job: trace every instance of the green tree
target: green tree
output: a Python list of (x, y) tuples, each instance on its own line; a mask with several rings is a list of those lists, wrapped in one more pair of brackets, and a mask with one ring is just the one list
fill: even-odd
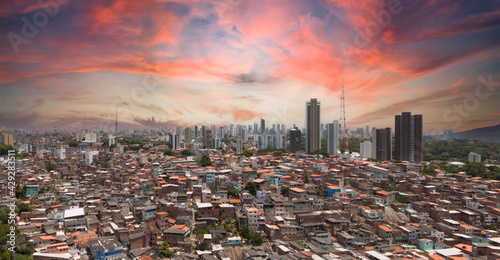
[(245, 238), (249, 238), (248, 237), (250, 233), (250, 231), (248, 227), (247, 226), (243, 226), (240, 231), (240, 233), (239, 231), (241, 237)]
[(205, 243), (201, 243), (198, 248), (199, 250), (203, 251), (207, 249), (207, 244)]
[(68, 144), (70, 147), (77, 147), (79, 144), (79, 142), (75, 140), (70, 141)]
[[(14, 149), (11, 145), (1, 144), (0, 145), (0, 155), (8, 155), (8, 151), (10, 150), (14, 150)], [(17, 150), (16, 153), (17, 155)]]
[(169, 241), (164, 241), (160, 247), (159, 252), (159, 256), (161, 257), (170, 258), (174, 256), (175, 254), (176, 253), (170, 250), (169, 251), (170, 245)]
[(194, 155), (192, 151), (189, 149), (185, 149), (181, 151), (182, 156), (186, 157), (188, 156), (192, 156)]
[(174, 156), (174, 152), (172, 150), (168, 149), (164, 151), (164, 155), (169, 156)]
[(154, 160), (152, 158), (148, 157), (147, 161), (148, 159), (148, 162), (152, 162)]
[(200, 159), (200, 163), (202, 167), (211, 166), (213, 165), (213, 163), (208, 155), (203, 155)]
[(403, 195), (397, 194), (396, 196), (396, 200), (401, 203), (406, 204), (407, 204), (411, 202), (409, 197)]
[(239, 190), (237, 189), (232, 189), (227, 191), (228, 195), (229, 196), (235, 198), (239, 198)]
[(250, 157), (255, 155), (255, 151), (253, 150), (245, 150), (241, 153), (246, 157)]
[(49, 171), (49, 172), (57, 169), (57, 165), (53, 164), (49, 164), (46, 166), (46, 170)]
[(249, 191), (251, 194), (255, 196), (257, 191), (258, 190), (256, 185), (254, 184), (256, 183), (251, 182), (247, 182), (246, 187), (245, 185), (245, 190)]
[(306, 172), (304, 175), (304, 183), (309, 183), (310, 179), (309, 181), (309, 176)]
[(288, 195), (289, 188), (287, 187), (281, 187), (280, 192), (282, 195)]
[(23, 212), (31, 212), (31, 206), (30, 208), (29, 204), (24, 203), (21, 203), (17, 204), (18, 215), (19, 214), (21, 214)]

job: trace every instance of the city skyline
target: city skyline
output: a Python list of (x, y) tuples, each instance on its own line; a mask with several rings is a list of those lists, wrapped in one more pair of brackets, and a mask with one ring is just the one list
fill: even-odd
[[(109, 125), (113, 128), (117, 111), (120, 129), (154, 128), (196, 125), (250, 124), (264, 118), (270, 122), (303, 127), (304, 110), (300, 105), (310, 97), (320, 97), (322, 104), (322, 124), (339, 119), (341, 74), (344, 70), (347, 125), (351, 128), (367, 125), (378, 127), (390, 126), (394, 115), (406, 110), (425, 116), (424, 133), (449, 129), (457, 131), (498, 124), (500, 91), (487, 92), (487, 87), (479, 87), (485, 82), (499, 82), (499, 52), (500, 34), (498, 2), (485, 0), (479, 4), (456, 0), (450, 8), (449, 3), (432, 1), (422, 2), (401, 1), (389, 6), (380, 1), (367, 1), (363, 6), (340, 1), (287, 1), (288, 10), (282, 10), (278, 1), (257, 3), (240, 1), (160, 2), (137, 3), (131, 2), (76, 2), (72, 1), (53, 7), (22, 3), (2, 3), (3, 35), (0, 45), (4, 51), (0, 84), (0, 127), (11, 129), (33, 126), (40, 128), (82, 128), (84, 120), (88, 126)], [(375, 23), (380, 29), (366, 43), (360, 42), (359, 33)], [(46, 12), (47, 22), (33, 21), (34, 16)], [(473, 107), (461, 113), (455, 107), (466, 104)], [(467, 99), (479, 91), (486, 99)], [(34, 31), (27, 35), (25, 27)]]

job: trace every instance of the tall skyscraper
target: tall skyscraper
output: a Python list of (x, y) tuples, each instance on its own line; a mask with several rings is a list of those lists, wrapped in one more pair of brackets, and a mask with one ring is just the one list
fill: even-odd
[(368, 159), (366, 158), (371, 158), (372, 147), (372, 143), (369, 141), (366, 140), (362, 143), (360, 143), (360, 157), (363, 158)]
[(285, 135), (284, 135), (280, 133), (276, 133), (274, 136), (273, 142), (274, 148), (279, 149), (284, 148), (286, 140)]
[(315, 98), (311, 98), (311, 100), (306, 102), (306, 155), (321, 148), (320, 131), (320, 107), (321, 103)]
[(411, 112), (404, 112), (400, 115), (395, 115), (395, 159), (397, 160), (413, 162), (421, 162), (423, 159), (423, 130), (422, 115), (411, 115)]
[(243, 148), (242, 143), (242, 141), (239, 137), (237, 140), (236, 152), (239, 153), (243, 152), (242, 151), (242, 146)]
[(339, 130), (340, 132), (339, 125), (339, 121), (335, 119), (333, 123), (328, 123), (326, 127), (327, 129), (327, 152), (331, 155), (337, 155), (338, 148), (339, 142)]
[(294, 127), (296, 128), (290, 129), (290, 151), (293, 153), (295, 153), (300, 150), (301, 138), (301, 132), (298, 128)]
[(387, 161), (391, 160), (392, 156), (392, 141), (391, 128), (386, 128), (384, 129), (373, 129), (372, 137), (372, 141), (371, 148), (372, 146), (371, 158), (381, 161)]
[(203, 138), (203, 148), (209, 148), (211, 146), (212, 132), (211, 130), (206, 127), (205, 126), (202, 130)]
[(261, 128), (261, 133), (265, 133), (266, 128), (265, 125), (265, 121), (262, 117), (261, 119), (261, 125), (260, 130)]
[(13, 135), (5, 133), (2, 133), (0, 136), (0, 143), (7, 145), (13, 146), (14, 144), (14, 139)]
[(192, 131), (190, 127), (186, 127), (184, 131), (184, 140), (185, 144), (191, 144), (192, 138)]

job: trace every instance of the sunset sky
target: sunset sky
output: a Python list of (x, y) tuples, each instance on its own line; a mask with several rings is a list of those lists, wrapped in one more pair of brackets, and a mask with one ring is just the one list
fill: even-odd
[(235, 0), (205, 1), (70, 1), (44, 0), (40, 6), (38, 1), (19, 1), (0, 2), (1, 39), (0, 74), (0, 127), (75, 128), (101, 126), (105, 128), (114, 127), (115, 113), (117, 109), (121, 128), (153, 128), (207, 124), (252, 124), (265, 117), (267, 124), (277, 123), (304, 126), (305, 102), (315, 96), (321, 103), (321, 119), (324, 124), (340, 118), (340, 92), (343, 70), (348, 128), (370, 126), (394, 128), (394, 115), (406, 111), (423, 115), (425, 133), (446, 129), (462, 130), (500, 124), (500, 1), (393, 0), (383, 1), (366, 0), (360, 1), (325, 0), (321, 1)]

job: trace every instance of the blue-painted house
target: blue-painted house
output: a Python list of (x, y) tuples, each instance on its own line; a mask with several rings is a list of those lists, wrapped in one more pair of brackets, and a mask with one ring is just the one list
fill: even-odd
[(327, 197), (335, 197), (335, 193), (339, 193), (343, 191), (342, 190), (341, 188), (336, 186), (330, 185), (331, 186), (327, 186)]
[(88, 242), (91, 253), (94, 257), (94, 259), (99, 260), (115, 259), (118, 258), (125, 257), (123, 245), (114, 237), (101, 237), (97, 238), (89, 239)]

